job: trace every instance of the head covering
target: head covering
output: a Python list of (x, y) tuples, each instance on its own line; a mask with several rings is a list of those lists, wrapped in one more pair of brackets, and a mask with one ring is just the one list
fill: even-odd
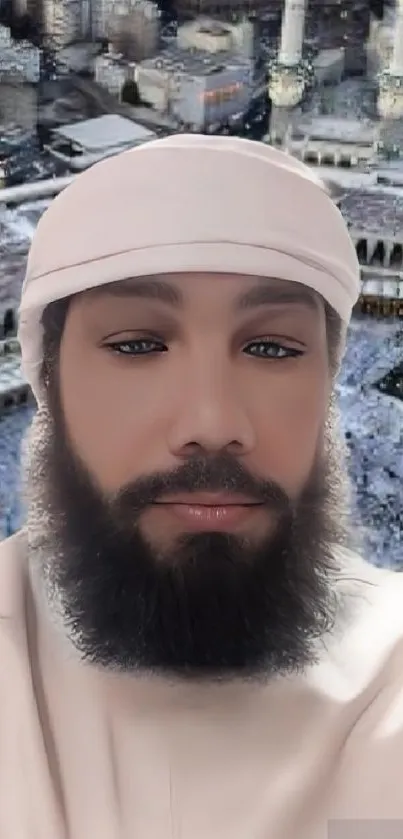
[(347, 325), (359, 293), (359, 267), (355, 250), (341, 214), (312, 170), (291, 156), (261, 143), (238, 138), (197, 135), (174, 135), (153, 141), (100, 162), (76, 178), (53, 202), (38, 224), (30, 250), (21, 299), (19, 333), (24, 371), (38, 401), (41, 395), (40, 374), (42, 359), (42, 313), (49, 303), (84, 290), (126, 278), (176, 272), (202, 272), (229, 273), (278, 278), (301, 283), (319, 292)]

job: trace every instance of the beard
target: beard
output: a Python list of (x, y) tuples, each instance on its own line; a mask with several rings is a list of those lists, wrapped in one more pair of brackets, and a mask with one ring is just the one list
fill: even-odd
[[(103, 493), (70, 444), (61, 409), (41, 408), (34, 418), (27, 443), (26, 482), (27, 517), (26, 526), (30, 564), (49, 611), (81, 658), (108, 670), (202, 681), (261, 680), (302, 671), (318, 657), (318, 640), (332, 629), (339, 606), (334, 587), (338, 574), (337, 547), (347, 544), (349, 536), (345, 521), (347, 488), (342, 445), (335, 441), (334, 425), (329, 420), (321, 453), (298, 500), (292, 501), (280, 486), (251, 474), (230, 454), (192, 457), (173, 471), (139, 477), (110, 498)], [(269, 520), (277, 523), (258, 544), (238, 535), (215, 532), (185, 534), (165, 549), (155, 549), (141, 533), (141, 513), (162, 495), (195, 491), (230, 491), (247, 495), (266, 505)]]

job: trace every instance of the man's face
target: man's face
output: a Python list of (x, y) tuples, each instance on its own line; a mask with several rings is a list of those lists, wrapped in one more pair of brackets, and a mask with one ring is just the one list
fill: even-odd
[[(73, 302), (62, 340), (60, 362), (61, 401), (71, 442), (102, 490), (111, 495), (136, 478), (173, 470), (195, 456), (229, 453), (253, 475), (276, 482), (293, 500), (297, 498), (311, 471), (321, 435), (329, 391), (326, 329), (323, 308), (302, 286), (290, 288), (288, 284), (234, 276), (185, 275), (129, 282), (77, 297)], [(164, 551), (184, 532), (218, 529), (260, 540), (273, 525), (273, 513), (262, 505), (229, 507), (238, 499), (220, 491), (216, 498), (185, 494), (163, 498), (143, 511), (138, 526), (155, 547)], [(271, 303), (273, 293), (300, 295), (296, 303)], [(247, 495), (239, 501), (257, 501)]]
[[(88, 657), (105, 665), (201, 675), (261, 674), (301, 666), (311, 658), (313, 641), (331, 611), (328, 579), (332, 565), (330, 542), (337, 534), (338, 505), (330, 515), (330, 459), (324, 431), (331, 390), (323, 301), (298, 284), (247, 277), (181, 274), (127, 281), (77, 296), (70, 306), (60, 348), (57, 395), (44, 458), (48, 467), (44, 481), (34, 489), (48, 509), (42, 532), (42, 549), (48, 553), (47, 575), (64, 596), (66, 623), (76, 627), (76, 643)], [(52, 541), (61, 560), (50, 561)]]

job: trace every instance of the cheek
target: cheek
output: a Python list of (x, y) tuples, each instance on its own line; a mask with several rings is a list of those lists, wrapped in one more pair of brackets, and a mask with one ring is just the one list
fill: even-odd
[(166, 459), (166, 454), (163, 450), (164, 430), (164, 415), (163, 406), (168, 404), (168, 394), (161, 388), (150, 388), (150, 378), (147, 372), (142, 376), (137, 376), (135, 388), (131, 383), (133, 377), (118, 375), (114, 367), (102, 362), (102, 358), (96, 362), (66, 354), (65, 360), (61, 354), (60, 374), (62, 407), (68, 432), (73, 446), (91, 473), (106, 492), (113, 492), (136, 476), (160, 468)]
[(321, 437), (327, 404), (327, 390), (326, 375), (319, 377), (317, 372), (312, 376), (303, 375), (290, 378), (273, 390), (267, 402), (264, 420), (260, 418), (258, 436), (257, 466), (276, 481), (293, 496), (298, 494), (306, 483), (314, 463)]

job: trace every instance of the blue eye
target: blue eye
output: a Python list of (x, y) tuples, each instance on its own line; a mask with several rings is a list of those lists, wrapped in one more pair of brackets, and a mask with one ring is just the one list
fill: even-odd
[[(117, 342), (107, 344), (107, 349), (119, 355), (134, 357), (160, 354), (168, 351), (167, 346), (162, 342), (158, 340), (150, 338), (141, 338)], [(249, 343), (243, 350), (244, 353), (251, 356), (267, 360), (281, 360), (289, 358), (295, 358), (304, 355), (302, 351), (295, 348), (284, 346), (276, 342), (267, 340), (262, 340)]]
[(134, 356), (147, 355), (165, 352), (167, 351), (167, 347), (161, 342), (154, 339), (149, 339), (143, 338), (111, 343), (107, 345), (107, 348), (120, 355)]
[(295, 358), (303, 355), (303, 351), (291, 347), (287, 347), (273, 341), (265, 340), (252, 342), (245, 347), (243, 351), (247, 354), (261, 359), (280, 360), (291, 358)]

